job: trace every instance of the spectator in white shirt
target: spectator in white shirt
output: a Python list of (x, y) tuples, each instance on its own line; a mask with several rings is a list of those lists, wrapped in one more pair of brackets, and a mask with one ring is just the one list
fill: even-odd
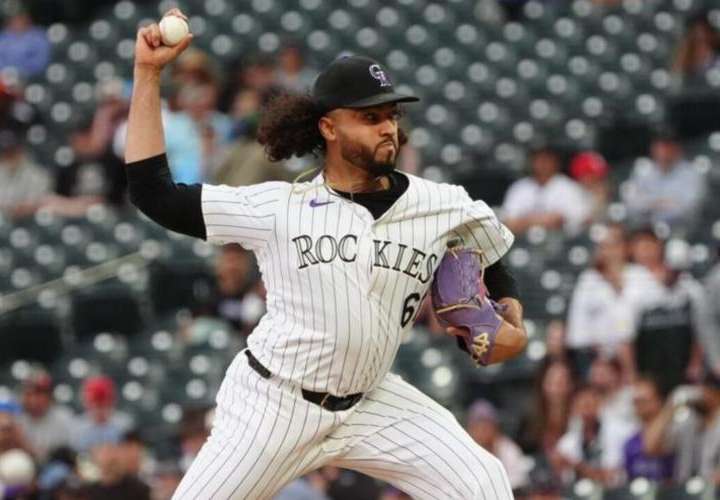
[(586, 373), (589, 363), (598, 351), (608, 355), (621, 356), (624, 380), (631, 377), (633, 365), (627, 345), (632, 340), (638, 315), (648, 299), (658, 296), (661, 292), (660, 284), (647, 269), (640, 265), (628, 263), (628, 248), (624, 229), (618, 225), (611, 225), (606, 228), (604, 237), (597, 243), (594, 265), (580, 274), (573, 293), (569, 310), (566, 334), (566, 343), (578, 372)]
[(571, 234), (577, 233), (582, 227), (590, 211), (589, 200), (583, 195), (583, 191), (577, 183), (560, 172), (562, 163), (557, 152), (549, 148), (542, 148), (533, 152), (530, 159), (532, 174), (513, 183), (506, 194), (502, 209), (502, 217), (505, 224), (516, 234), (522, 234), (531, 227), (538, 226), (553, 230), (562, 229)]
[(682, 147), (671, 132), (663, 132), (656, 135), (651, 144), (651, 159), (637, 161), (630, 179), (621, 189), (621, 196), (627, 208), (629, 217), (635, 222), (648, 223), (665, 222), (674, 229), (678, 229), (691, 220), (703, 196), (703, 178), (699, 171), (684, 158)]
[(528, 474), (531, 467), (527, 458), (517, 444), (510, 438), (503, 433), (499, 426), (497, 410), (489, 401), (481, 399), (474, 402), (469, 409), (467, 416), (467, 431), (475, 440), (480, 445), (498, 458), (507, 471), (511, 486), (515, 490), (528, 486)]

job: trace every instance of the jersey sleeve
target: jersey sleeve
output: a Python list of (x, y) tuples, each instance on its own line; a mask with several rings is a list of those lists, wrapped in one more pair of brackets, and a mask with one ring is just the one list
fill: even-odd
[(207, 241), (216, 244), (237, 243), (250, 250), (259, 250), (264, 248), (274, 231), (276, 217), (283, 190), (281, 182), (269, 182), (249, 186), (235, 187), (224, 185), (212, 185), (204, 184), (202, 191), (202, 209), (207, 235)]
[(491, 265), (498, 261), (511, 247), (514, 239), (512, 232), (503, 224), (499, 220), (491, 208), (484, 202), (479, 200), (473, 201), (464, 189), (460, 188), (461, 210), (461, 220), (454, 230), (455, 237), (459, 238), (465, 246), (477, 248), (482, 251), (486, 259), (486, 265)]

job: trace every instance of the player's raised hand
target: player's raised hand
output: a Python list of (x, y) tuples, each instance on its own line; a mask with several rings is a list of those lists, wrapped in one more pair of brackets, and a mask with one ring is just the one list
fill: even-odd
[[(138, 30), (135, 49), (135, 67), (149, 68), (159, 72), (165, 66), (177, 58), (189, 45), (192, 39), (192, 34), (186, 35), (177, 45), (171, 46), (167, 46), (163, 44), (159, 25), (154, 23)], [(171, 15), (179, 17), (187, 21), (187, 17), (178, 9), (172, 9), (165, 14), (165, 16)]]

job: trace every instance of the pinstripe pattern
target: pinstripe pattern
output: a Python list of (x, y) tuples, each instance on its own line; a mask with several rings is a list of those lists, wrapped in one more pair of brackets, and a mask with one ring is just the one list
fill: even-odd
[[(303, 473), (328, 463), (356, 469), (390, 482), (419, 498), (512, 499), (507, 478), (499, 462), (475, 444), (450, 413), (399, 378), (388, 374), (404, 334), (409, 330), (421, 297), (427, 293), (433, 272), (451, 238), (481, 249), (489, 264), (499, 259), (512, 244), (513, 237), (483, 202), (475, 202), (458, 186), (437, 184), (409, 175), (409, 189), (376, 221), (365, 208), (329, 191), (321, 174), (309, 182), (294, 184), (274, 182), (247, 187), (203, 186), (202, 205), (208, 241), (218, 243), (237, 242), (255, 252), (267, 291), (267, 312), (247, 341), (252, 353), (275, 375), (266, 381), (249, 368), (244, 354), (237, 354), (217, 395), (217, 411), (212, 433), (180, 485), (174, 499), (270, 498), (281, 486)], [(332, 413), (302, 399), (299, 388), (341, 395), (364, 392), (366, 397), (349, 411)]]

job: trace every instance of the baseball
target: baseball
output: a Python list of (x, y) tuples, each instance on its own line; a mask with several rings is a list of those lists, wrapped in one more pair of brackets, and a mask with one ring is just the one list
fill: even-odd
[(163, 17), (159, 24), (159, 27), (163, 44), (167, 46), (173, 46), (177, 44), (189, 34), (189, 27), (187, 22), (181, 17), (174, 15), (168, 15)]

